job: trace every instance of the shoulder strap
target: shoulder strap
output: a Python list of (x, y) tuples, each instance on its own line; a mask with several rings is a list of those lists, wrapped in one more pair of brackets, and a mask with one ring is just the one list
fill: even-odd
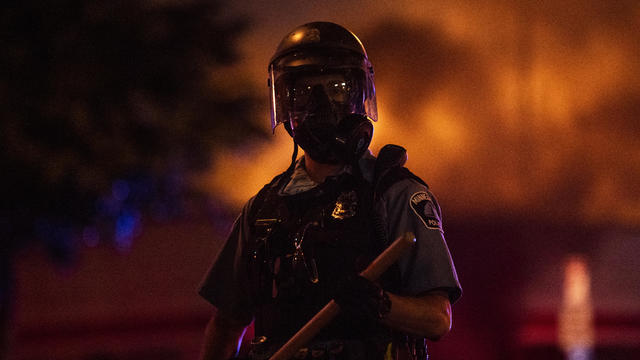
[(374, 178), (379, 178), (386, 171), (392, 168), (397, 166), (402, 167), (406, 162), (408, 157), (406, 150), (402, 146), (391, 144), (386, 144), (380, 151), (376, 160), (374, 175)]
[(375, 165), (374, 176), (374, 201), (377, 201), (382, 194), (390, 187), (397, 182), (408, 178), (416, 181), (424, 185), (428, 188), (428, 185), (420, 178), (404, 167), (408, 157), (405, 149), (399, 145), (387, 144), (380, 151)]
[[(412, 179), (422, 184), (428, 188), (428, 185), (420, 178), (407, 169), (404, 165), (407, 160), (407, 152), (403, 147), (396, 145), (388, 144), (381, 149), (378, 155), (375, 166), (373, 184), (373, 204), (380, 200), (381, 195), (385, 193), (390, 187), (396, 183), (405, 179)], [(374, 233), (377, 240), (377, 246), (383, 249), (392, 241), (386, 231), (386, 225), (379, 215), (373, 212), (373, 223)], [(383, 276), (383, 281), (390, 290), (399, 290), (402, 280), (399, 267), (396, 262)]]
[[(424, 181), (404, 167), (407, 160), (407, 150), (400, 146), (391, 144), (386, 144), (380, 151), (375, 163), (373, 184), (372, 205), (377, 203), (380, 199), (380, 196), (394, 184), (400, 181), (408, 178), (413, 179), (426, 186), (428, 186)], [(381, 249), (384, 249), (392, 239), (389, 239), (384, 222), (377, 214), (373, 213), (373, 221), (374, 231), (377, 242)]]

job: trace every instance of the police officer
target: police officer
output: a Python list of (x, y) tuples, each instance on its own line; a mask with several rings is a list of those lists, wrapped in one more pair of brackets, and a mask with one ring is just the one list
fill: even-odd
[[(267, 185), (246, 204), (232, 231), (202, 283), (200, 294), (218, 309), (206, 329), (203, 359), (226, 359), (234, 356), (245, 327), (255, 320), (255, 336), (249, 356), (253, 359), (267, 359), (332, 298), (340, 305), (341, 313), (295, 356), (299, 359), (394, 359), (404, 351), (404, 358), (427, 359), (425, 339), (437, 340), (451, 328), (451, 305), (461, 295), (461, 287), (443, 234), (440, 208), (425, 183), (403, 167), (407, 155), (400, 146), (386, 146), (375, 159), (368, 150), (377, 116), (373, 69), (362, 44), (356, 36), (341, 26), (327, 22), (314, 22), (297, 27), (282, 40), (268, 66), (272, 127), (282, 124), (293, 139), (294, 151), (291, 166)], [(416, 245), (375, 283), (356, 275), (391, 242), (407, 231), (416, 233)], [(304, 156), (296, 160), (298, 144), (305, 151)]]

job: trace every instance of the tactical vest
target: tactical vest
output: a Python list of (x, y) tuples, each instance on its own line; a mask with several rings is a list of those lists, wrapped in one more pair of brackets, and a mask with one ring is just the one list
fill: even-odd
[[(357, 171), (327, 178), (324, 183), (312, 189), (296, 195), (281, 195), (280, 191), (290, 179), (293, 168), (276, 177), (259, 192), (249, 213), (251, 234), (246, 253), (251, 295), (256, 304), (255, 331), (256, 336), (265, 336), (273, 344), (283, 344), (333, 298), (333, 294), (348, 276), (359, 274), (388, 244), (389, 240), (383, 225), (374, 212), (373, 205), (378, 193), (400, 179), (415, 176), (402, 167), (383, 164), (386, 168), (392, 168), (395, 175), (376, 174), (374, 184), (369, 182)], [(335, 339), (363, 341), (366, 345), (368, 358), (382, 358), (386, 348), (393, 338), (392, 331), (378, 322), (359, 324), (349, 319), (345, 314), (341, 314), (315, 337), (318, 341)], [(393, 266), (380, 280), (387, 291), (395, 292), (400, 283), (398, 266)], [(377, 167), (376, 172), (388, 171)]]

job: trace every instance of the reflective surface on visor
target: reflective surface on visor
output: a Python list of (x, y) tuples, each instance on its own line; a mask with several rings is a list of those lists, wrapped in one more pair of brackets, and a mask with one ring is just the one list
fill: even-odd
[(293, 97), (293, 102), (300, 104), (305, 104), (309, 101), (309, 97), (313, 89), (321, 86), (330, 101), (337, 103), (344, 104), (350, 102), (354, 94), (361, 94), (360, 86), (350, 79), (342, 74), (336, 74), (317, 76), (312, 76), (299, 78), (293, 81), (294, 85), (288, 89), (287, 97)]
[(285, 74), (276, 80), (275, 88), (276, 104), (280, 113), (286, 116), (289, 121), (299, 121), (308, 111), (313, 111), (318, 102), (327, 101), (326, 106), (330, 106), (338, 115), (344, 115), (352, 113), (363, 113), (364, 109), (362, 105), (363, 99), (363, 89), (364, 75), (361, 69), (342, 69), (342, 70), (320, 75), (316, 73), (304, 74), (300, 72)]
[(269, 75), (271, 122), (273, 130), (280, 123), (296, 123), (302, 120), (308, 111), (314, 111), (309, 108), (311, 100), (319, 101), (319, 97), (326, 97), (336, 117), (336, 121), (349, 114), (359, 114), (368, 116), (372, 121), (377, 121), (377, 114), (373, 70), (367, 59), (358, 54), (341, 50), (339, 51), (306, 52), (294, 52), (273, 61), (269, 68)]

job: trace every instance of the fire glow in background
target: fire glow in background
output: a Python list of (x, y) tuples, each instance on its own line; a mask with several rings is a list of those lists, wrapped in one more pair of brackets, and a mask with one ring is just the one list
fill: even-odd
[[(267, 65), (280, 40), (294, 27), (310, 21), (332, 21), (343, 25), (360, 36), (375, 70), (379, 117), (370, 149), (375, 155), (387, 142), (401, 145), (408, 149), (408, 167), (428, 183), (442, 206), (444, 231), (465, 293), (453, 307), (453, 331), (429, 348), (434, 359), (559, 359), (576, 344), (603, 359), (636, 359), (640, 349), (640, 32), (640, 3), (636, 0), (506, 1), (317, 0), (309, 1), (225, 1), (222, 16), (243, 16), (251, 25), (237, 42), (242, 60), (211, 75), (211, 88), (224, 93), (224, 99), (242, 99), (249, 90), (262, 102), (254, 110), (255, 122), (269, 129)], [(73, 267), (60, 272), (38, 248), (16, 258), (16, 308), (10, 359), (197, 359), (204, 329), (214, 309), (197, 295), (198, 284), (223, 242), (234, 215), (251, 196), (289, 165), (292, 148), (290, 136), (280, 126), (269, 140), (216, 152), (213, 166), (194, 181), (209, 194), (213, 210), (189, 212), (187, 218), (159, 223), (149, 222), (123, 252), (85, 235), (86, 244)], [(229, 122), (229, 133), (245, 130)], [(152, 0), (158, 5), (182, 0)]]
[[(375, 68), (379, 117), (371, 146), (374, 154), (387, 143), (401, 144), (409, 151), (408, 167), (430, 185), (443, 209), (444, 228), (465, 292), (460, 304), (454, 305), (454, 331), (434, 351), (464, 357), (511, 358), (515, 347), (542, 347), (558, 342), (558, 313), (562, 307), (562, 271), (567, 252), (585, 252), (593, 265), (593, 304), (599, 326), (594, 339), (600, 348), (633, 347), (639, 336), (636, 330), (618, 330), (636, 320), (619, 320), (640, 312), (637, 265), (640, 252), (637, 236), (620, 234), (617, 229), (637, 229), (640, 224), (640, 21), (640, 4), (633, 1), (464, 1), (442, 2), (402, 1), (304, 2), (292, 7), (281, 1), (240, 9), (257, 17), (256, 25), (243, 46), (248, 57), (235, 74), (263, 89), (264, 108), (256, 116), (268, 127), (266, 66), (280, 39), (293, 28), (308, 21), (326, 20), (343, 24), (360, 37)], [(289, 136), (278, 128), (272, 141), (224, 154), (203, 180), (210, 192), (238, 208), (270, 179), (288, 166), (292, 148)], [(549, 358), (550, 353), (541, 353), (539, 358)]]
[[(249, 58), (235, 71), (264, 91), (264, 108), (257, 115), (268, 127), (267, 92), (265, 84), (267, 63), (279, 40), (292, 28), (304, 22), (327, 18), (343, 24), (360, 36), (375, 67), (380, 120), (376, 125), (371, 149), (375, 153), (386, 143), (400, 144), (408, 149), (410, 168), (428, 182), (444, 205), (445, 213), (460, 216), (536, 216), (545, 221), (596, 224), (638, 225), (640, 221), (640, 121), (640, 34), (640, 6), (635, 2), (574, 1), (562, 2), (495, 1), (481, 2), (461, 1), (438, 4), (413, 1), (385, 2), (318, 2), (300, 3), (284, 16), (278, 12), (287, 4), (276, 2), (248, 7), (243, 10), (257, 16), (256, 28), (244, 44)], [(288, 164), (291, 147), (289, 136), (279, 128), (273, 141), (223, 155), (205, 181), (212, 192), (238, 207)]]

